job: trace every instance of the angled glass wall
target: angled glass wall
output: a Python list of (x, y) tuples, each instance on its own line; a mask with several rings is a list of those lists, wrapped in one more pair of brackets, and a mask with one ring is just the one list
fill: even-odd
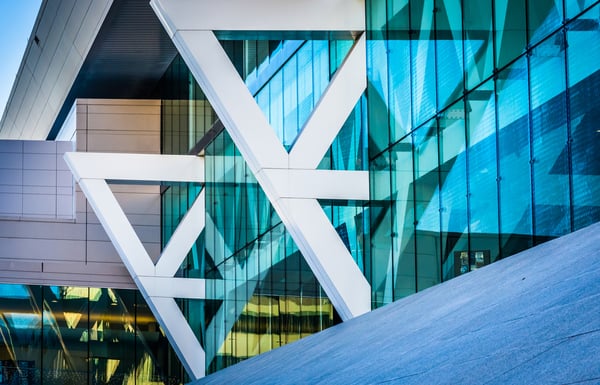
[[(371, 281), (373, 285), (373, 307), (379, 306), (516, 253), (537, 244), (573, 231), (600, 220), (598, 153), (600, 144), (600, 126), (597, 114), (600, 95), (597, 83), (600, 69), (600, 7), (599, 2), (490, 0), (478, 1), (427, 0), (372, 0), (367, 2), (369, 84), (367, 94), (371, 175), (370, 230)], [(401, 119), (403, 129), (398, 131), (397, 118), (412, 113), (412, 119)]]
[[(599, 140), (600, 10), (599, 1), (445, 0), (367, 0), (367, 88), (318, 168), (322, 169), (370, 171), (370, 202), (319, 202), (371, 286), (373, 309), (600, 220)], [(335, 311), (240, 154), (207, 102), (181, 59), (177, 57), (163, 81), (163, 153), (203, 154), (206, 162), (206, 228), (180, 270), (180, 276), (211, 278), (207, 291), (211, 300), (180, 302), (207, 353), (206, 370), (212, 372), (340, 322)], [(225, 40), (221, 43), (286, 150), (290, 149), (331, 78), (353, 44), (351, 40), (253, 40), (239, 41)], [(199, 193), (201, 186), (180, 185), (163, 187), (163, 245)]]

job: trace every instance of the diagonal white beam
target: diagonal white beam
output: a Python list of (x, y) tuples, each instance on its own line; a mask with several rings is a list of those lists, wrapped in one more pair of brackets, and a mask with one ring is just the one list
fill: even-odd
[(173, 277), (185, 259), (189, 251), (193, 246), (205, 226), (205, 189), (202, 190), (180, 223), (162, 252), (161, 256), (156, 265), (156, 275), (159, 276)]
[[(194, 58), (194, 60), (185, 60), (197, 81), (234, 141), (251, 170), (255, 173), (263, 167), (274, 168), (287, 168), (287, 153), (270, 125), (212, 31), (179, 31), (175, 34), (174, 41), (175, 45), (185, 58)], [(244, 127), (244, 130), (231, 130), (230, 127)]]
[[(322, 210), (310, 210), (313, 214), (325, 218), (325, 221), (318, 221), (312, 230), (317, 229), (320, 234), (328, 234), (317, 241), (335, 246), (329, 248), (310, 244), (302, 233), (305, 226), (299, 227), (294, 222), (294, 215), (283, 201), (281, 193), (262, 169), (289, 169), (288, 156), (269, 124), (247, 89), (218, 41), (212, 32), (179, 30), (174, 36), (174, 42), (218, 115), (267, 196), (292, 236), (309, 265), (341, 316), (345, 320), (370, 311), (370, 286)], [(325, 261), (330, 255), (331, 250), (338, 253), (334, 260), (343, 266), (337, 269)], [(337, 278), (340, 270), (354, 285), (335, 285), (344, 281)], [(317, 200), (312, 200), (315, 206), (319, 208)]]
[(296, 243), (303, 256), (343, 320), (347, 320), (370, 311), (371, 307), (371, 288), (349, 252), (316, 199), (299, 199), (283, 198), (273, 204), (290, 234)]
[(366, 76), (361, 76), (356, 74), (366, 74), (366, 40), (364, 32), (361, 37), (356, 41), (351, 50), (332, 79), (293, 145), (289, 155), (289, 164), (291, 168), (315, 169), (318, 165), (329, 148), (366, 88)]
[(172, 37), (176, 30), (252, 31), (365, 31), (365, 5), (363, 0), (230, 0), (151, 0), (150, 3), (167, 31)]
[(111, 180), (125, 180), (148, 181), (193, 182), (204, 183), (204, 158), (191, 155), (168, 155), (112, 153), (67, 152), (64, 157), (67, 164), (72, 171), (77, 182), (82, 178), (89, 178)]
[[(204, 199), (197, 198), (192, 207), (191, 213), (185, 217), (176, 230), (164, 262), (160, 266), (159, 271), (170, 276), (156, 276), (156, 268), (115, 197), (103, 177), (134, 181), (141, 177), (152, 176), (154, 181), (167, 180), (172, 166), (184, 167), (192, 170), (199, 166), (203, 167), (203, 162), (197, 162), (197, 157), (178, 158), (181, 162), (171, 162), (174, 158), (170, 157), (165, 163), (168, 167), (161, 163), (154, 172), (143, 171), (147, 168), (152, 168), (155, 162), (160, 163), (160, 156), (143, 166), (138, 158), (129, 153), (119, 159), (139, 160), (121, 164), (118, 171), (110, 161), (114, 154), (91, 154), (81, 157), (77, 154), (67, 153), (65, 158), (69, 167), (78, 180), (79, 185), (141, 293), (154, 314), (189, 375), (195, 380), (205, 375), (205, 352), (176, 303), (173, 297), (190, 298), (205, 298), (205, 280), (173, 278), (173, 275), (193, 244), (192, 236), (200, 234), (204, 226)], [(108, 163), (107, 172), (97, 170)], [(176, 174), (183, 175), (190, 170), (178, 170)], [(95, 161), (95, 166), (90, 165), (91, 160)], [(203, 177), (197, 181), (203, 182)]]

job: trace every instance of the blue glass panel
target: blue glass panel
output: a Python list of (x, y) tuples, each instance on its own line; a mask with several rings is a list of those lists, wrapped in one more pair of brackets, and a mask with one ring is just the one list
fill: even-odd
[(442, 109), (463, 95), (463, 47), (462, 26), (463, 22), (461, 0), (443, 0), (436, 3), (437, 11), (435, 14), (436, 22), (437, 81), (438, 93), (438, 109)]
[(534, 232), (540, 241), (565, 234), (570, 230), (570, 203), (567, 137), (565, 53), (565, 44), (564, 33), (560, 31), (552, 36), (534, 49), (530, 58), (530, 78), (533, 150)]
[(393, 201), (392, 208), (392, 241), (393, 259), (392, 267), (394, 280), (393, 284), (394, 300), (416, 292), (415, 249), (414, 203), (413, 160), (412, 137), (408, 136), (392, 147), (390, 152), (391, 162), (392, 196)]
[(440, 221), (440, 202), (439, 169), (437, 120), (433, 120), (430, 124), (416, 130), (413, 134), (414, 149), (415, 199), (417, 270), (417, 289), (422, 290), (441, 282)]
[(596, 5), (575, 21), (567, 31), (568, 45), (567, 51), (570, 106), (571, 141), (571, 158), (572, 168), (574, 229), (578, 229), (600, 220), (600, 184), (597, 180), (600, 176), (600, 28), (600, 5)]
[(509, 256), (532, 246), (532, 205), (530, 151), (529, 111), (528, 77), (527, 58), (523, 57), (498, 74), (497, 86), (498, 112), (498, 159), (500, 183), (500, 222), (501, 256)]
[(464, 8), (465, 48), (465, 57), (466, 85), (467, 89), (472, 89), (491, 76), (494, 66), (492, 34), (492, 0), (463, 0)]
[(434, 6), (433, 1), (423, 0), (411, 1), (411, 30), (416, 31), (411, 42), (411, 56), (412, 103), (413, 113), (413, 126), (416, 127), (423, 123), (434, 115), (436, 111), (435, 43), (434, 36)]
[(550, 34), (560, 26), (563, 20), (563, 0), (535, 0), (528, 2), (528, 11), (529, 33), (528, 33), (530, 44), (533, 44), (538, 42)]
[(501, 68), (524, 52), (527, 42), (526, 17), (525, 2), (521, 0), (494, 0), (495, 20), (496, 30), (495, 34), (496, 58), (496, 67)]
[[(483, 265), (496, 260), (499, 254), (498, 223), (498, 191), (496, 161), (496, 111), (494, 87), (494, 80), (489, 80), (468, 94), (466, 102), (467, 110), (468, 170), (469, 194), (469, 216), (470, 254), (481, 252), (490, 260), (484, 260)], [(468, 266), (472, 270), (473, 264)]]
[(441, 190), (441, 230), (442, 266), (442, 277), (445, 281), (457, 275), (461, 272), (456, 270), (457, 265), (455, 261), (464, 253), (468, 253), (467, 192), (465, 118), (465, 106), (463, 102), (458, 102), (445, 111), (439, 121), (440, 176)]

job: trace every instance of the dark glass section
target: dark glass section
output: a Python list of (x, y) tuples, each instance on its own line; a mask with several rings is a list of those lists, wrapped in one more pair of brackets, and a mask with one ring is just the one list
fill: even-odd
[(139, 384), (181, 384), (184, 380), (182, 368), (152, 314), (136, 291), (78, 287), (48, 287), (1, 284), (0, 289), (1, 316), (0, 327), (2, 339), (0, 343), (0, 384), (41, 384), (72, 385), (89, 384)]

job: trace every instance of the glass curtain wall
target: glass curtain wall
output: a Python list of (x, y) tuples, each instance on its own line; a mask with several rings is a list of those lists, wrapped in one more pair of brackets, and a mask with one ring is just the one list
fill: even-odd
[[(600, 8), (598, 1), (544, 1), (539, 4), (521, 0), (367, 0), (367, 89), (318, 168), (325, 169), (370, 171), (370, 202), (320, 202), (346, 246), (372, 286), (372, 304), (375, 308), (600, 220), (599, 140)], [(211, 278), (207, 292), (213, 300), (180, 302), (207, 353), (207, 368), (209, 373), (337, 323), (338, 316), (234, 144), (216, 118), (180, 57), (165, 76), (166, 97), (163, 103), (163, 153), (204, 154), (206, 167), (206, 228), (180, 270), (181, 276)], [(349, 50), (352, 41), (248, 41), (221, 42), (285, 149), (289, 150), (331, 78)], [(163, 191), (163, 245), (201, 190), (199, 186), (164, 186)]]
[[(181, 301), (181, 306), (205, 349), (207, 370), (212, 372), (324, 329), (339, 321), (339, 317), (229, 136), (211, 112), (204, 115), (212, 119), (189, 119), (189, 105), (195, 95), (203, 98), (184, 63), (178, 57), (165, 75), (163, 86), (170, 99), (163, 100), (163, 153), (203, 153), (206, 164), (206, 228), (180, 270), (182, 276), (207, 278), (212, 279), (206, 290), (212, 300), (196, 301)], [(267, 41), (226, 41), (221, 43), (285, 148), (289, 150), (332, 77), (352, 46), (351, 40)], [(367, 166), (367, 136), (364, 119), (365, 101), (361, 100), (350, 115), (337, 138), (319, 165), (319, 169), (364, 170)], [(365, 202), (338, 202), (322, 201), (322, 206), (357, 263), (363, 268), (365, 263), (365, 237), (368, 221), (364, 219)], [(200, 191), (199, 186), (163, 186), (163, 244), (164, 246)]]
[(597, 1), (559, 1), (488, 0), (480, 1), (426, 0), (369, 0), (367, 4), (368, 50), (368, 86), (369, 164), (371, 175), (369, 278), (373, 286), (373, 306), (377, 307), (412, 293), (600, 220), (599, 180), (600, 127), (598, 81), (600, 65), (600, 6)]
[(1, 284), (0, 292), (0, 384), (21, 384), (25, 385), (50, 384), (111, 384), (134, 385), (183, 384), (182, 368), (157, 322), (137, 291), (78, 287), (50, 287)]

